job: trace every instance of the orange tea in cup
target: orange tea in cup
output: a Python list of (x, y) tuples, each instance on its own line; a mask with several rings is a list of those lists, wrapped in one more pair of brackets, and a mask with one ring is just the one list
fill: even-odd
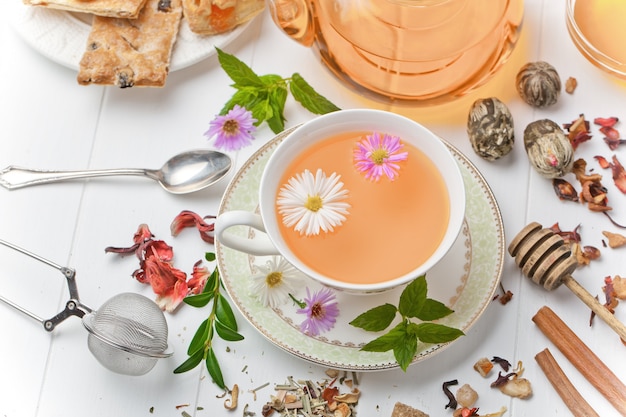
[(307, 236), (285, 225), (277, 212), (279, 227), (285, 243), (297, 258), (313, 270), (338, 281), (359, 284), (371, 284), (381, 282), (392, 276), (399, 276), (409, 273), (434, 253), (444, 236), (450, 213), (450, 203), (443, 178), (431, 160), (415, 147), (405, 143), (402, 150), (408, 153), (407, 160), (398, 163), (399, 167), (398, 176), (392, 181), (384, 177), (377, 181), (366, 179), (363, 173), (356, 169), (352, 157), (356, 144), (372, 132), (350, 132), (336, 135), (303, 150), (285, 170), (280, 183), (285, 184), (292, 178), (308, 169), (313, 172), (321, 168), (326, 174), (337, 173), (348, 193), (346, 200), (350, 207), (344, 223), (331, 232)]
[(584, 56), (594, 65), (614, 75), (626, 79), (626, 50), (623, 45), (626, 40), (626, 26), (623, 21), (626, 14), (626, 2), (622, 0), (568, 0), (566, 13), (568, 30), (575, 45)]

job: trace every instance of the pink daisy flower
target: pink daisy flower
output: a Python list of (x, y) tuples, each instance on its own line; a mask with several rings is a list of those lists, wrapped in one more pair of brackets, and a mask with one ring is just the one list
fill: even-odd
[(204, 134), (209, 140), (216, 136), (215, 147), (228, 151), (236, 151), (251, 144), (251, 142), (254, 138), (252, 134), (256, 131), (256, 126), (253, 124), (258, 121), (252, 117), (252, 113), (244, 107), (236, 105), (225, 115), (217, 115), (214, 120), (210, 122), (210, 127)]
[(302, 307), (296, 311), (300, 314), (306, 314), (307, 318), (301, 323), (300, 330), (304, 333), (312, 336), (316, 336), (323, 332), (328, 331), (334, 327), (336, 319), (339, 314), (339, 310), (335, 295), (330, 289), (324, 288), (317, 292), (311, 295), (308, 286), (306, 289), (307, 295), (302, 303), (298, 304)]
[(359, 172), (365, 173), (365, 178), (374, 181), (378, 181), (384, 174), (392, 181), (396, 179), (400, 167), (397, 163), (408, 159), (408, 152), (401, 152), (404, 145), (401, 142), (399, 137), (385, 134), (381, 137), (378, 132), (374, 132), (372, 135), (368, 135), (358, 143), (354, 153), (355, 166)]

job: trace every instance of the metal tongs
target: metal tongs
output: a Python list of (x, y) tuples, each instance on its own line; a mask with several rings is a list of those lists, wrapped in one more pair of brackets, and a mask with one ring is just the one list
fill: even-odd
[(75, 277), (77, 272), (72, 268), (61, 266), (40, 256), (11, 243), (0, 239), (0, 244), (4, 245), (54, 268), (61, 272), (66, 279), (70, 297), (62, 311), (48, 319), (44, 319), (10, 300), (0, 295), (0, 301), (8, 305), (34, 319), (41, 323), (46, 331), (51, 332), (60, 323), (71, 316), (76, 316), (82, 319), (85, 314), (91, 313), (92, 309), (86, 306), (80, 302)]

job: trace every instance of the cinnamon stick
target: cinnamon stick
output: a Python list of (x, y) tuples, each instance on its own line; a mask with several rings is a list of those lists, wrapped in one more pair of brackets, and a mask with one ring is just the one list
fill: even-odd
[(626, 387), (617, 377), (548, 306), (543, 306), (532, 319), (539, 328), (583, 375), (613, 406), (621, 415), (626, 417)]
[(599, 416), (576, 389), (557, 363), (550, 351), (546, 348), (535, 356), (536, 361), (560, 397), (568, 408), (572, 413), (574, 417), (599, 417)]

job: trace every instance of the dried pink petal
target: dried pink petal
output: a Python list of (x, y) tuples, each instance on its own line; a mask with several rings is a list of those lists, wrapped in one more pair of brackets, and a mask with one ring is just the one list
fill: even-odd
[(170, 263), (162, 261), (155, 256), (146, 259), (144, 266), (145, 273), (155, 294), (157, 294), (157, 303), (162, 308), (168, 312), (172, 312), (182, 301), (188, 293), (188, 289), (185, 273), (173, 267)]
[(611, 167), (613, 180), (618, 189), (623, 193), (626, 193), (626, 173), (623, 167), (614, 154), (613, 154)]
[(147, 224), (141, 224), (138, 228), (133, 237), (133, 242), (137, 244), (140, 244), (147, 240), (151, 240), (154, 236), (150, 230)]
[(194, 227), (198, 230), (203, 241), (212, 244), (214, 243), (214, 238), (210, 233), (214, 231), (214, 223), (206, 223), (205, 219), (213, 219), (217, 216), (210, 215), (203, 217), (189, 210), (184, 210), (178, 214), (170, 225), (170, 229), (172, 236), (176, 236), (184, 229), (190, 227)]
[(202, 265), (202, 261), (200, 260), (194, 264), (193, 271), (190, 278), (187, 282), (188, 289), (190, 294), (198, 294), (202, 292), (210, 275), (210, 273), (207, 267)]

